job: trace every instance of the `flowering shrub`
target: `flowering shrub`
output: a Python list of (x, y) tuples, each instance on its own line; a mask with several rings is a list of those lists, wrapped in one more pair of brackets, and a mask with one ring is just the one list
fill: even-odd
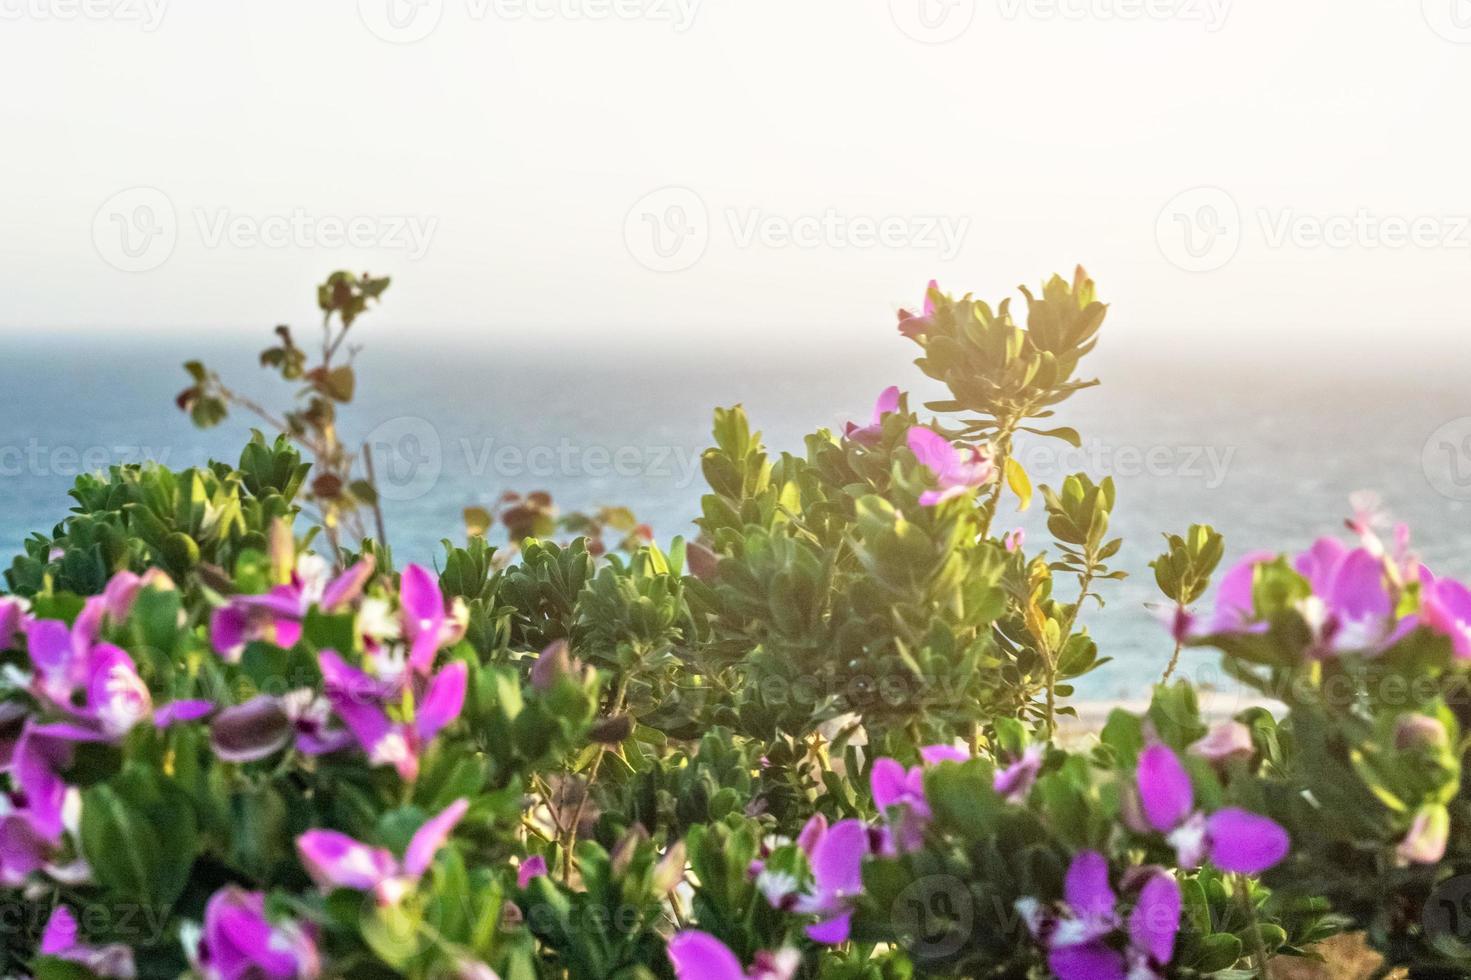
[[(1109, 533), (1115, 486), (1081, 473), (1036, 490), (1013, 450), (1021, 439), (1079, 440), (1073, 429), (1043, 426), (1058, 403), (1094, 383), (1077, 375), (1107, 313), (1083, 272), (1025, 293), (1026, 316), (930, 286), (921, 311), (901, 313), (899, 329), (951, 396), (918, 409), (896, 385), (840, 432), (813, 432), (801, 452), (770, 456), (741, 408), (717, 409), (696, 538), (661, 546), (618, 508), (560, 522), (539, 493), (506, 498), (505, 513), (466, 512), (472, 534), (431, 568), (391, 563), (368, 460), (336, 441), (335, 418), (355, 393), (341, 340), (388, 281), (337, 273), (318, 294), (327, 337), (315, 366), (284, 329), (261, 363), (304, 386), (298, 406), (280, 415), (240, 398), (198, 363), (179, 404), (208, 425), (236, 406), (280, 426), (273, 445), (257, 433), (235, 467), (126, 467), (77, 481), (75, 511), (12, 563), (0, 612), (0, 880), (8, 910), (0, 973), (55, 977), (408, 977), (735, 980), (899, 980), (917, 975), (1123, 980), (1264, 975), (1269, 956), (1301, 955), (1341, 928), (1362, 928), (1392, 962), (1455, 969), (1470, 963), (1458, 921), (1468, 850), (1461, 786), (1463, 660), (1471, 657), (1471, 592), (1418, 566), (1401, 534), (1386, 548), (1361, 515), (1357, 548), (1325, 541), (1292, 561), (1258, 553), (1222, 576), (1213, 613), (1196, 611), (1225, 549), (1208, 526), (1172, 536), (1155, 566), (1176, 648), (1218, 647), (1234, 675), (1286, 707), (1207, 726), (1189, 684), (1160, 685), (1143, 715), (1118, 710), (1087, 744), (1058, 744), (1072, 682), (1104, 661), (1083, 620), (1122, 544)], [(1041, 501), (1051, 541), (1030, 545), (1002, 514)], [(499, 518), (510, 540), (498, 549), (486, 536)]]

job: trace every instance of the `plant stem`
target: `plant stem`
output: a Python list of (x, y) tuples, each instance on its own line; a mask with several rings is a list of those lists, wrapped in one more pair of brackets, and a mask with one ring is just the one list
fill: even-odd
[[(564, 885), (569, 883), (572, 869), (572, 847), (575, 842), (579, 826), (603, 759), (607, 753), (607, 744), (599, 745), (599, 750), (589, 769), (582, 795), (578, 802), (571, 821), (565, 829), (563, 876)], [(627, 674), (620, 677), (610, 716), (616, 716), (623, 711), (627, 690)]]
[(1251, 901), (1249, 882), (1245, 875), (1235, 874), (1238, 901), (1249, 925), (1251, 952), (1256, 965), (1255, 969), (1259, 980), (1270, 980), (1268, 961), (1268, 954), (1262, 939), (1256, 910)]

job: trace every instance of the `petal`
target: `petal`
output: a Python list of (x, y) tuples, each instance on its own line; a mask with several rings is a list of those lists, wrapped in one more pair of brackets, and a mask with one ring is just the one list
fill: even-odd
[(892, 758), (879, 758), (873, 764), (870, 779), (871, 794), (877, 808), (882, 812), (901, 800), (907, 792), (906, 779), (907, 773), (903, 766)]
[(815, 942), (831, 945), (839, 944), (847, 941), (851, 931), (852, 912), (848, 912), (806, 927), (805, 932), (807, 936)]
[(933, 279), (928, 282), (925, 294), (924, 303), (924, 313), (927, 317), (932, 315), (935, 311), (934, 294), (939, 293), (939, 287), (937, 281)]
[(807, 821), (797, 838), (797, 845), (810, 859), (816, 847), (826, 834), (829, 826), (827, 819), (823, 814), (817, 813)]
[(423, 825), (413, 836), (406, 851), (403, 864), (405, 872), (412, 877), (420, 877), (432, 863), (434, 857), (450, 836), (458, 823), (464, 816), (469, 807), (469, 800), (462, 798), (457, 800)]
[(899, 411), (901, 392), (897, 386), (890, 386), (881, 393), (876, 403), (873, 418), (873, 425), (880, 426), (885, 415)]
[(369, 555), (360, 560), (328, 584), (324, 591), (320, 605), (326, 611), (331, 612), (355, 600), (362, 592), (364, 587), (371, 579), (375, 569), (374, 559)]
[(48, 860), (50, 847), (39, 831), (18, 814), (0, 818), (0, 883), (13, 887), (20, 885), (27, 876), (43, 867)]
[(862, 890), (862, 862), (868, 851), (869, 837), (867, 828), (860, 820), (850, 819), (839, 822), (831, 827), (814, 849), (811, 859), (812, 870), (818, 889), (825, 896), (854, 895)]
[(39, 952), (45, 956), (57, 956), (77, 947), (78, 927), (74, 914), (65, 906), (58, 906), (53, 911), (43, 932)]
[(421, 739), (426, 742), (433, 738), (438, 732), (458, 718), (462, 710), (466, 695), (468, 672), (466, 662), (457, 661), (446, 666), (432, 680), (416, 715), (416, 728)]
[(1326, 596), (1330, 594), (1335, 575), (1340, 564), (1349, 551), (1348, 547), (1336, 538), (1330, 537), (1322, 537), (1294, 561), (1294, 568), (1309, 581), (1315, 595)]
[(339, 832), (328, 830), (311, 830), (299, 836), (295, 844), (303, 866), (315, 882), (324, 889), (339, 887), (369, 892), (394, 874), (397, 865), (390, 853), (384, 849), (371, 847)]
[(745, 980), (745, 973), (738, 959), (721, 941), (707, 933), (695, 930), (684, 930), (672, 936), (667, 945), (667, 952), (677, 980)]
[(1145, 816), (1154, 828), (1163, 833), (1171, 831), (1185, 821), (1194, 808), (1193, 788), (1188, 774), (1173, 750), (1164, 745), (1157, 743), (1146, 748), (1139, 758), (1137, 784)]
[(968, 751), (952, 745), (932, 745), (920, 748), (920, 757), (926, 764), (933, 765), (943, 762), (965, 763), (972, 757)]
[(518, 888), (524, 890), (532, 880), (538, 877), (546, 876), (549, 872), (546, 860), (542, 855), (532, 855), (522, 860), (518, 868), (517, 877)]
[(212, 613), (210, 623), (210, 637), (211, 645), (217, 654), (229, 661), (237, 660), (246, 642), (249, 618), (244, 608), (233, 603), (217, 609)]
[(1254, 618), (1255, 610), (1254, 585), (1257, 565), (1272, 560), (1272, 553), (1264, 551), (1251, 552), (1222, 576), (1217, 592), (1215, 609), (1210, 628), (1211, 633), (1231, 632), (1241, 630)]
[(1385, 581), (1385, 570), (1383, 560), (1362, 547), (1349, 553), (1338, 566), (1331, 592), (1325, 596), (1330, 609), (1349, 620), (1386, 619), (1392, 611), (1392, 605)]
[(1066, 874), (1064, 888), (1065, 900), (1075, 915), (1081, 918), (1097, 920), (1111, 918), (1117, 900), (1109, 880), (1109, 867), (1106, 859), (1096, 851), (1080, 852), (1072, 861)]
[(1063, 947), (1051, 950), (1048, 956), (1048, 967), (1058, 980), (1125, 980), (1124, 962), (1120, 954), (1104, 945), (1096, 942), (1083, 945)]
[(161, 707), (155, 711), (153, 720), (156, 728), (162, 729), (170, 727), (175, 724), (199, 720), (211, 714), (215, 709), (214, 703), (208, 700), (196, 699), (175, 701)]
[(421, 565), (411, 564), (402, 571), (400, 587), (400, 601), (408, 634), (411, 639), (425, 632), (436, 633), (445, 613), (445, 602), (436, 577)]
[(1179, 931), (1182, 906), (1182, 897), (1178, 883), (1168, 874), (1160, 873), (1152, 876), (1141, 891), (1135, 909), (1130, 915), (1128, 927), (1132, 945), (1146, 952), (1156, 963), (1167, 964), (1173, 958), (1176, 939)]
[(268, 695), (259, 695), (244, 703), (224, 709), (215, 717), (210, 728), (211, 744), (217, 756), (226, 762), (247, 763), (266, 758), (285, 747), (293, 735), (293, 727), (289, 717), (278, 699)]
[(920, 463), (929, 469), (935, 477), (942, 479), (954, 471), (959, 464), (959, 455), (949, 440), (927, 428), (915, 426), (909, 429), (907, 439), (908, 445)]
[(1209, 816), (1207, 823), (1211, 859), (1220, 869), (1247, 874), (1258, 874), (1275, 866), (1286, 857), (1290, 849), (1290, 839), (1285, 829), (1270, 818), (1236, 808), (1226, 808)]

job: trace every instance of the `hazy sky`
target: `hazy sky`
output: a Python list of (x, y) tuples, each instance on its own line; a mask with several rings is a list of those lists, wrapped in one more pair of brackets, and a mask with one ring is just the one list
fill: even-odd
[(392, 274), (397, 280), (379, 323), (446, 340), (474, 331), (576, 338), (614, 328), (648, 339), (867, 332), (918, 299), (926, 279), (995, 296), (1082, 260), (1115, 306), (1114, 330), (1143, 341), (1209, 336), (1331, 337), (1371, 358), (1381, 345), (1440, 336), (1466, 355), (1471, 284), (1471, 0), (360, 0), (0, 0), (0, 329), (261, 329), (282, 320), (311, 321), (311, 284), (337, 266)]

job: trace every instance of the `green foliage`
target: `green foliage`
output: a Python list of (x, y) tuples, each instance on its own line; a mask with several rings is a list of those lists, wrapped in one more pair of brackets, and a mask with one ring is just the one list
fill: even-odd
[(160, 567), (181, 582), (193, 579), (201, 564), (218, 568), (230, 567), (245, 551), (266, 549), (266, 533), (273, 520), (291, 521), (297, 512), (295, 497), (309, 466), (283, 437), (269, 444), (258, 431), (244, 449), (237, 469), (215, 462), (204, 468), (173, 472), (153, 463), (113, 466), (107, 475), (81, 475), (70, 493), (78, 505), (50, 534), (34, 533), (6, 573), (8, 588), (19, 595), (33, 595), (48, 588), (80, 595), (98, 594), (115, 572)]

